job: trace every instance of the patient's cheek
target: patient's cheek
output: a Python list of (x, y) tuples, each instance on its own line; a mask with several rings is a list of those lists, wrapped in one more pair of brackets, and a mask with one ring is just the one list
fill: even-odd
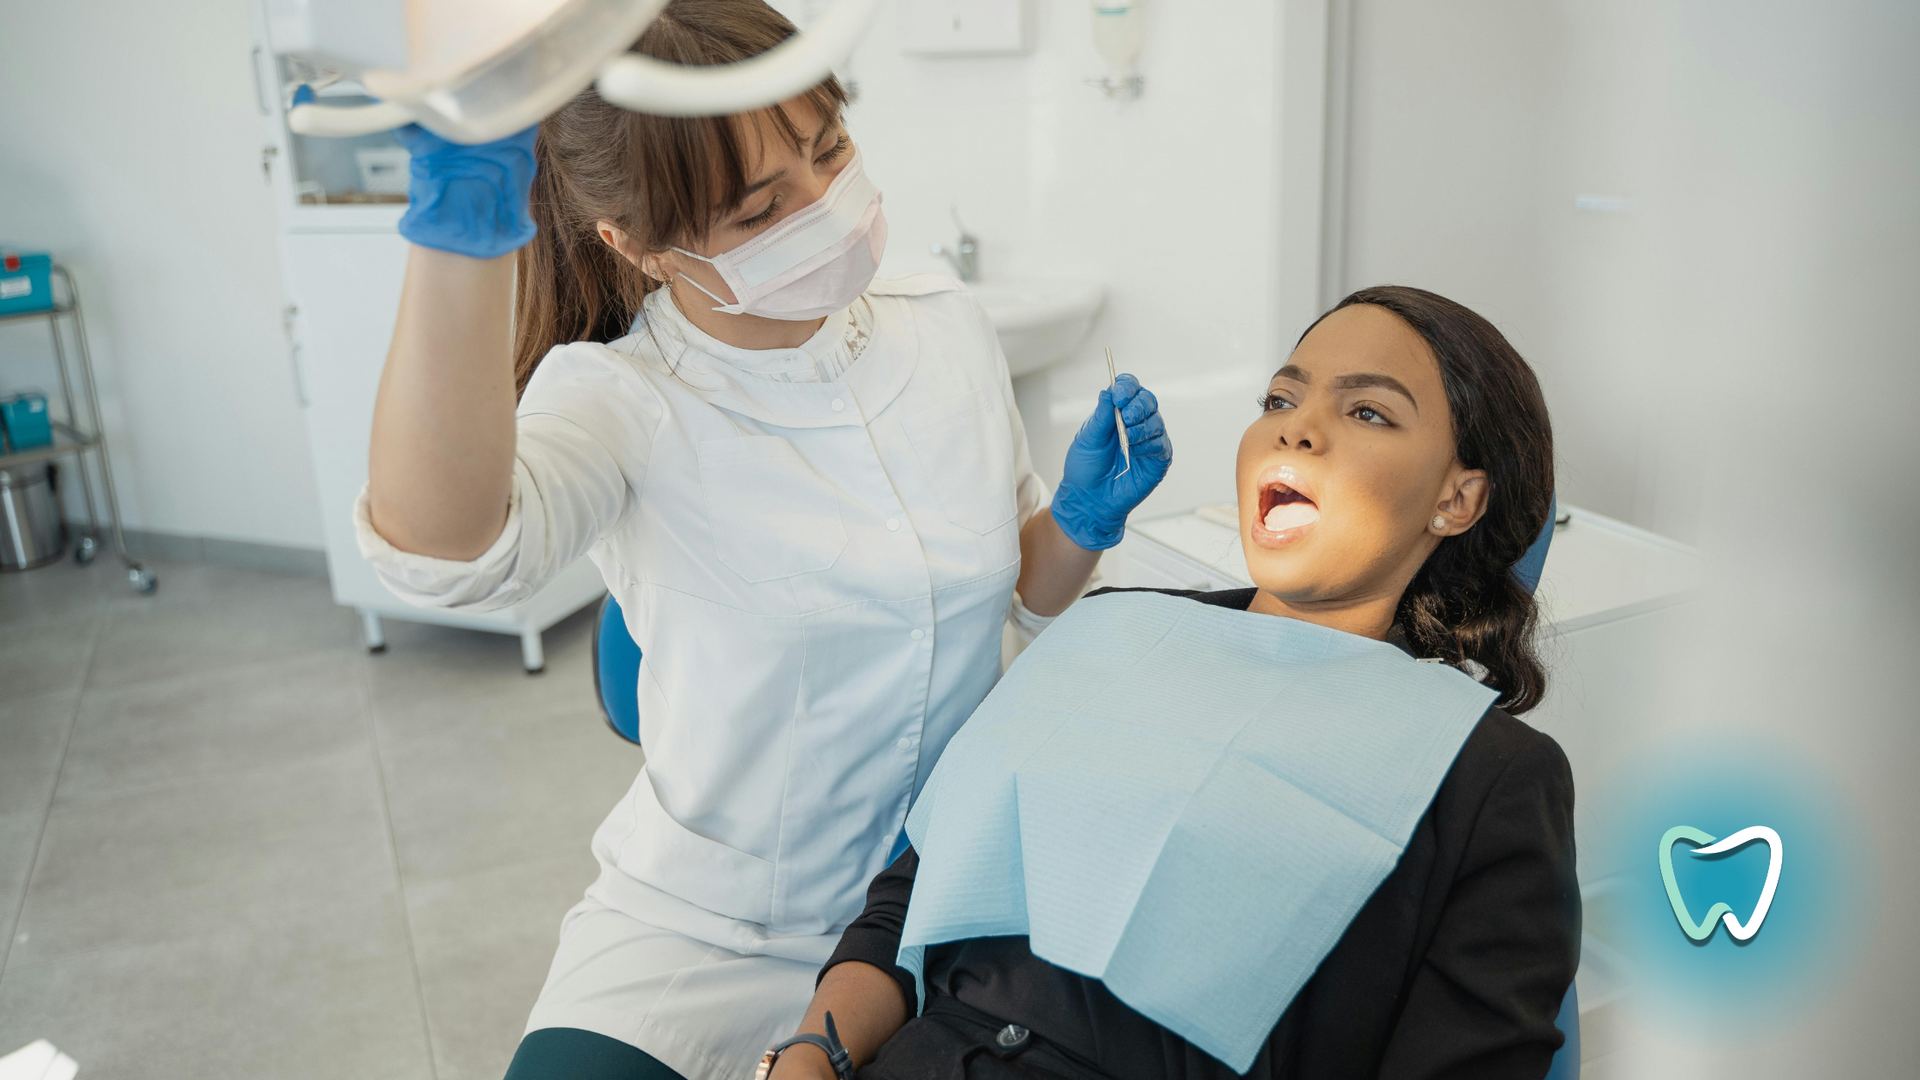
[(1267, 437), (1263, 429), (1269, 426), (1266, 417), (1254, 422), (1244, 433), (1237, 448), (1235, 468), (1236, 490), (1243, 501), (1248, 495), (1252, 479), (1265, 455), (1273, 449), (1272, 440)]

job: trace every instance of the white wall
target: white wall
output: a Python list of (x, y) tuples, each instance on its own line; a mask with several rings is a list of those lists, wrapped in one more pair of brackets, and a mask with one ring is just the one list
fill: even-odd
[[(1656, 3), (1605, 5), (1484, 0), (1439, 5), (1407, 0), (1354, 0), (1350, 178), (1343, 287), (1395, 282), (1433, 289), (1471, 306), (1497, 323), (1539, 372), (1555, 419), (1563, 499), (1665, 532), (1689, 534), (1685, 514), (1659, 514), (1645, 480), (1657, 467), (1639, 387), (1661, 361), (1657, 341), (1640, 340), (1631, 330), (1644, 320), (1639, 285), (1645, 280), (1646, 222), (1659, 210), (1647, 176), (1649, 92), (1642, 79), (1658, 43)], [(1627, 213), (1583, 213), (1574, 208), (1579, 193), (1633, 198)]]
[(1281, 261), (1276, 256), (1279, 5), (1256, 0), (1151, 6), (1152, 29), (1140, 66), (1148, 81), (1143, 98), (1113, 102), (1083, 82), (1107, 72), (1092, 43), (1091, 14), (1086, 3), (1034, 1), (1038, 45), (1028, 56), (936, 57), (902, 55), (895, 44), (894, 5), (888, 2), (849, 66), (860, 92), (848, 121), (884, 194), (891, 233), (884, 273), (949, 269), (926, 253), (931, 244), (953, 241), (950, 204), (980, 238), (983, 278), (1068, 277), (1102, 281), (1109, 297), (1091, 339), (1071, 360), (1018, 386), (1037, 466), (1050, 481), (1057, 480), (1065, 447), (1107, 379), (1101, 345), (1159, 395), (1176, 445), (1174, 470), (1146, 509), (1180, 510), (1203, 501), (1231, 501), (1233, 449), (1276, 362), (1274, 315)]
[[(128, 525), (168, 533), (319, 547), (321, 530), (307, 441), (279, 322), (282, 297), (274, 207), (259, 164), (264, 129), (250, 79), (248, 14), (243, 0), (192, 0), (164, 3), (100, 0), (89, 3), (8, 4), (0, 28), (0, 240), (50, 252), (75, 271), (88, 311), (88, 330), (102, 384), (123, 508)], [(40, 329), (15, 325), (0, 330), (0, 388), (33, 384), (52, 390), (52, 371), (31, 362), (45, 350)]]
[[(1843, 141), (1873, 128), (1877, 91), (1823, 101), (1807, 83), (1857, 66), (1860, 79), (1876, 70), (1870, 3), (1846, 3), (1843, 19), (1806, 4), (1635, 0), (1607, 4), (1521, 0), (1351, 0), (1355, 17), (1344, 288), (1391, 282), (1429, 287), (1474, 307), (1500, 325), (1540, 374), (1555, 420), (1563, 498), (1682, 539), (1702, 539), (1708, 458), (1694, 401), (1678, 389), (1693, 379), (1741, 378), (1754, 329), (1786, 317), (1779, 301), (1811, 297), (1812, 267), (1865, 266), (1884, 255), (1873, 236), (1829, 231), (1845, 197), (1826, 187)], [(1711, 299), (1736, 279), (1776, 300), (1739, 323), (1721, 322)], [(1628, 200), (1623, 211), (1578, 210), (1581, 194)], [(1876, 173), (1863, 168), (1843, 182), (1866, 185)]]

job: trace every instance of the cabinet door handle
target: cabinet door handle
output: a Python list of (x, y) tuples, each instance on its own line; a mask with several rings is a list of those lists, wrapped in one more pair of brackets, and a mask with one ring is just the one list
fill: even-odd
[(271, 183), (271, 165), (279, 150), (278, 146), (269, 144), (262, 148), (261, 165), (265, 182)]
[(301, 361), (301, 346), (296, 333), (296, 322), (299, 311), (297, 305), (289, 304), (283, 308), (283, 332), (287, 341), (289, 358), (294, 380), (297, 403), (303, 408), (308, 407), (310, 403), (304, 384), (304, 376)]
[(250, 71), (258, 110), (261, 116), (270, 115), (265, 95), (259, 78), (261, 61), (263, 50), (260, 45), (254, 45), (250, 55)]

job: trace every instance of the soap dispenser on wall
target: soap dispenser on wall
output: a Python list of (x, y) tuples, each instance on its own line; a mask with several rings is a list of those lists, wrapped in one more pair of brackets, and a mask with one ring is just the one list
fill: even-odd
[(1144, 45), (1147, 31), (1142, 0), (1092, 0), (1093, 35), (1095, 47), (1107, 62), (1110, 72), (1102, 78), (1086, 80), (1088, 84), (1102, 90), (1111, 100), (1134, 100), (1142, 95), (1145, 78), (1136, 70), (1137, 59)]

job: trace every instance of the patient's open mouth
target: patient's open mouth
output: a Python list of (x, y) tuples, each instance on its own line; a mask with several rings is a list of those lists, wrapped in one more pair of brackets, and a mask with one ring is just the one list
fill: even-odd
[(1264, 485), (1261, 490), (1261, 524), (1267, 532), (1276, 534), (1303, 528), (1318, 521), (1320, 513), (1317, 503), (1288, 484), (1275, 481)]

